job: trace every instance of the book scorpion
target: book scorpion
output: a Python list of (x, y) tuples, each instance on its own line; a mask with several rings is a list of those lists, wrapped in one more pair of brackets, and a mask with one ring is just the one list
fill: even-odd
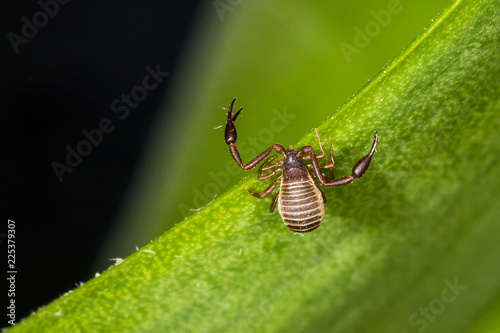
[[(258, 180), (261, 181), (279, 175), (260, 195), (248, 188), (249, 193), (261, 200), (271, 193), (280, 182), (279, 192), (273, 196), (270, 208), (270, 212), (274, 211), (277, 203), (279, 212), (285, 225), (293, 232), (302, 233), (310, 232), (318, 228), (324, 217), (324, 204), (327, 200), (324, 194), (314, 181), (313, 176), (322, 186), (342, 186), (352, 183), (354, 179), (361, 178), (369, 167), (373, 155), (376, 149), (378, 140), (378, 132), (374, 131), (374, 138), (372, 146), (368, 154), (359, 160), (353, 168), (351, 176), (335, 179), (333, 169), (335, 164), (331, 142), (329, 138), (330, 154), (330, 160), (325, 164), (319, 164), (318, 160), (324, 158), (326, 154), (317, 131), (315, 130), (321, 154), (317, 155), (311, 146), (305, 146), (296, 151), (291, 145), (286, 151), (282, 145), (275, 143), (248, 163), (244, 165), (235, 144), (237, 137), (236, 129), (234, 123), (243, 108), (239, 109), (233, 117), (232, 112), (236, 99), (235, 97), (229, 106), (225, 131), (225, 141), (233, 158), (242, 169), (249, 170), (256, 166), (265, 159), (264, 163), (258, 168)], [(267, 157), (273, 150), (282, 155), (283, 159), (273, 161), (278, 155)], [(328, 170), (330, 177), (323, 176), (322, 170)], [(263, 171), (268, 173), (263, 175)]]

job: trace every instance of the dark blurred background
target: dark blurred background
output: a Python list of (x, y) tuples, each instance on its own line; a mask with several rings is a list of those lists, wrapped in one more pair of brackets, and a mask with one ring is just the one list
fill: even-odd
[[(94, 275), (90, 270), (102, 242), (108, 235), (140, 157), (161, 101), (169, 98), (170, 78), (175, 77), (181, 51), (189, 37), (201, 1), (114, 1), (70, 2), (56, 6), (50, 0), (45, 2), (54, 17), (35, 14), (43, 9), (38, 2), (5, 2), (0, 5), (2, 29), (0, 80), (2, 139), (2, 190), (3, 234), (9, 219), (16, 221), (16, 313), (17, 321), (71, 289), (80, 281), (86, 281)], [(104, 118), (109, 118), (115, 127), (111, 133), (103, 135), (102, 140), (71, 172), (62, 174), (62, 183), (51, 166), (54, 161), (66, 164), (67, 146), (77, 149), (78, 143), (86, 138), (81, 131), (97, 129)], [(140, 88), (134, 92), (141, 100), (137, 106), (131, 103), (128, 116), (124, 118), (124, 101), (117, 105), (122, 111), (113, 113), (111, 103), (141, 84), (148, 73), (145, 67), (171, 73), (144, 97)], [(33, 14), (42, 26), (35, 31), (27, 27), (25, 31), (31, 38), (23, 39), (24, 16), (33, 24)], [(2, 238), (2, 254), (7, 249)]]

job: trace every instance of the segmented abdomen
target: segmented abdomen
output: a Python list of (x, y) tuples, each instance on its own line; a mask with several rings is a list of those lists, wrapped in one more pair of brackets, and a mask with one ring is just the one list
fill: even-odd
[(309, 232), (319, 227), (324, 217), (324, 204), (321, 192), (316, 186), (311, 178), (302, 181), (290, 182), (282, 181), (278, 201), (278, 210), (285, 224), (291, 231), (301, 233)]

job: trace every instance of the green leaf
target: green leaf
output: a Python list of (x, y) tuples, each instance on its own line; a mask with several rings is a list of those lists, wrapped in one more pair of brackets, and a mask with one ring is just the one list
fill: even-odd
[[(497, 304), (500, 287), (500, 223), (500, 80), (500, 9), (497, 1), (464, 1), (455, 2), (414, 42), (353, 98), (318, 127), (321, 138), (332, 137), (336, 159), (336, 177), (347, 175), (354, 164), (370, 148), (373, 130), (378, 130), (380, 138), (378, 149), (365, 176), (349, 186), (323, 189), (328, 199), (325, 219), (319, 229), (304, 235), (295, 235), (286, 229), (279, 216), (268, 212), (269, 200), (259, 200), (247, 194), (246, 187), (262, 190), (266, 184), (256, 182), (253, 176), (245, 180), (166, 233), (104, 273), (38, 311), (10, 330), (14, 332), (253, 332), (395, 332), (399, 331), (458, 332), (467, 330), (478, 318), (493, 330), (499, 330), (498, 321), (487, 320), (488, 306)], [(311, 132), (296, 145), (317, 144)], [(250, 108), (246, 116), (238, 120), (236, 126), (250, 119)]]

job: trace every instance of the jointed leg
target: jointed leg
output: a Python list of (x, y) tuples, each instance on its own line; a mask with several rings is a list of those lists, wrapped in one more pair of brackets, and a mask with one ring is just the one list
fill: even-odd
[(270, 211), (271, 213), (274, 212), (279, 196), (279, 193), (278, 193), (273, 196), (273, 199), (270, 206)]
[(260, 181), (268, 179), (279, 173), (282, 173), (283, 169), (281, 167), (276, 169), (272, 172), (263, 176), (260, 175), (260, 171), (259, 169), (258, 180)]
[(259, 167), (258, 174), (258, 180), (264, 180), (269, 178), (277, 174), (282, 172), (282, 168), (275, 169), (275, 170), (266, 175), (262, 176), (262, 171), (270, 170), (271, 169), (282, 165), (284, 160), (280, 160), (270, 165), (267, 165), (268, 162), (276, 157), (276, 155), (266, 159), (264, 163)]
[[(281, 180), (281, 176), (280, 176), (272, 183), (266, 189), (261, 195), (252, 191), (249, 189), (247, 189), (252, 195), (260, 199), (264, 198), (265, 197), (271, 193), (274, 189), (279, 181)], [(279, 196), (279, 193), (276, 193), (273, 197), (270, 207), (270, 213), (274, 212)]]
[(321, 153), (322, 154), (315, 156), (319, 159), (323, 158), (325, 155), (324, 149), (323, 148), (322, 143), (319, 136), (317, 129), (315, 127), (315, 132), (318, 142), (321, 152)]
[[(319, 159), (323, 158), (325, 155), (325, 154), (320, 137), (319, 136), (317, 129), (315, 127), (315, 131), (318, 142), (321, 152), (321, 154), (320, 155), (316, 155), (316, 158)], [(307, 156), (303, 156), (303, 160), (309, 160), (311, 159), (310, 156), (306, 155)], [(330, 144), (330, 149), (331, 147), (331, 142)]]
[(273, 191), (277, 184), (281, 179), (281, 176), (279, 176), (276, 180), (271, 183), (262, 193), (263, 194), (259, 194), (253, 191), (248, 188), (247, 189), (249, 193), (258, 198), (261, 199), (265, 198), (268, 195)]
[(365, 156), (359, 160), (352, 170), (352, 175), (335, 180), (327, 181), (321, 172), (321, 169), (318, 163), (317, 158), (312, 147), (308, 146), (303, 147), (300, 152), (304, 154), (310, 154), (310, 156), (315, 176), (322, 185), (327, 186), (339, 186), (346, 185), (352, 182), (356, 178), (361, 178), (368, 168), (370, 164), (371, 160), (376, 148), (378, 140), (378, 133), (376, 130), (374, 133), (374, 140), (370, 152)]
[(264, 162), (259, 169), (261, 171), (266, 171), (274, 168), (283, 164), (283, 160), (280, 160), (268, 165), (269, 162), (273, 160), (277, 157), (277, 155), (273, 155), (275, 156), (268, 157)]
[[(327, 179), (334, 179), (333, 172), (333, 166), (335, 165), (329, 164), (318, 164), (319, 169), (322, 170), (328, 170), (330, 175), (330, 178), (324, 178), (328, 181), (331, 181)], [(311, 164), (307, 164), (306, 167), (312, 177), (315, 177), (314, 168), (315, 167)]]
[(236, 128), (235, 130), (234, 122), (242, 110), (242, 108), (239, 109), (236, 114), (232, 118), (232, 111), (236, 98), (235, 98), (230, 105), (228, 112), (227, 121), (225, 129), (225, 139), (226, 143), (229, 147), (230, 152), (233, 158), (240, 167), (245, 170), (248, 170), (253, 168), (263, 160), (273, 149), (280, 154), (285, 155), (286, 153), (285, 149), (281, 145), (276, 143), (271, 146), (248, 163), (247, 164), (243, 164), (240, 156), (235, 144), (237, 137)]
[[(327, 164), (319, 164), (319, 168), (322, 169), (328, 169), (329, 171), (330, 177), (333, 181), (334, 177), (334, 173), (333, 169), (335, 164), (334, 159), (333, 150), (331, 142), (331, 139), (329, 139), (330, 157), (331, 163)], [(325, 157), (325, 152), (322, 145), (317, 129), (315, 129), (317, 139), (318, 139), (319, 146), (322, 153), (320, 155), (316, 155), (316, 158), (319, 159)], [(304, 160), (310, 160), (312, 156), (308, 155), (306, 155), (301, 158)], [(309, 169), (313, 169), (313, 168), (312, 164), (307, 164), (307, 168)]]

